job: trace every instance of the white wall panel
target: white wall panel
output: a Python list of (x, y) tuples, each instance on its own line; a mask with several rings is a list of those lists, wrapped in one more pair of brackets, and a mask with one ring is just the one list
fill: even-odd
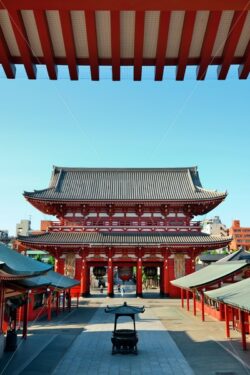
[(145, 14), (144, 35), (143, 56), (143, 57), (148, 58), (155, 58), (156, 54), (158, 35), (159, 26), (160, 12), (158, 11), (146, 11)]
[(96, 11), (95, 13), (96, 25), (97, 33), (98, 55), (101, 58), (110, 58), (111, 56), (111, 28), (110, 11)]
[(121, 58), (133, 58), (134, 56), (134, 49), (135, 27), (135, 12), (133, 11), (121, 11), (120, 14), (120, 38), (121, 46), (120, 44), (121, 52)]
[(193, 34), (191, 44), (190, 46), (189, 57), (193, 58), (201, 56), (200, 55), (202, 46), (205, 33), (209, 16), (209, 11), (197, 11), (196, 16)]
[(22, 10), (21, 13), (25, 27), (28, 38), (28, 42), (31, 48), (31, 49), (33, 56), (38, 57), (42, 57), (43, 53), (39, 36), (33, 11), (29, 10)]
[(50, 34), (55, 57), (66, 57), (65, 48), (63, 39), (62, 30), (59, 13), (58, 11), (46, 11), (46, 15), (47, 17)]
[(2, 28), (5, 39), (11, 55), (14, 56), (20, 56), (20, 52), (18, 47), (16, 41), (8, 13), (7, 10), (0, 10), (0, 24)]
[(228, 34), (233, 17), (234, 13), (233, 11), (224, 11), (222, 14), (217, 34), (212, 52), (212, 56), (215, 57), (219, 57), (222, 55), (226, 40), (227, 40)]
[(169, 29), (168, 41), (167, 44), (166, 57), (170, 58), (174, 58), (178, 57), (179, 49), (181, 38), (182, 32), (185, 13), (184, 11), (172, 11), (171, 14)]
[(87, 37), (86, 29), (85, 14), (83, 11), (71, 11), (71, 16), (73, 32), (75, 44), (76, 52), (76, 56), (80, 58), (87, 58), (89, 55)]

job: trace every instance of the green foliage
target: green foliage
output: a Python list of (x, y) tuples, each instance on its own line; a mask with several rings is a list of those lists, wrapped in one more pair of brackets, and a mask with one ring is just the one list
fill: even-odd
[(42, 256), (39, 254), (37, 254), (34, 259), (40, 262), (42, 262)]
[(54, 267), (55, 262), (55, 258), (53, 256), (49, 256), (48, 263), (49, 264), (53, 265)]

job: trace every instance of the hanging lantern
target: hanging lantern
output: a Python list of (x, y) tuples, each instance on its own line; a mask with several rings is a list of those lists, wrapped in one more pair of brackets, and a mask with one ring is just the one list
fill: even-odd
[(94, 267), (93, 269), (93, 273), (97, 280), (98, 280), (105, 276), (106, 274), (106, 268), (104, 266), (100, 266), (98, 267)]
[(153, 279), (157, 274), (157, 267), (144, 267), (144, 273), (148, 279)]
[(118, 276), (122, 281), (126, 281), (130, 280), (133, 276), (133, 267), (118, 267)]

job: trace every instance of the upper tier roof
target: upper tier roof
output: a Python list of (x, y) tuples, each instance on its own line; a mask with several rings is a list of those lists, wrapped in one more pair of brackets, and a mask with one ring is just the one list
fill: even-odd
[(42, 200), (57, 201), (118, 201), (197, 201), (225, 198), (226, 193), (207, 190), (203, 189), (200, 181), (198, 172), (196, 167), (186, 168), (115, 168), (72, 168), (54, 167), (51, 178), (49, 188), (42, 190), (31, 192), (25, 192), (24, 195), (27, 198)]

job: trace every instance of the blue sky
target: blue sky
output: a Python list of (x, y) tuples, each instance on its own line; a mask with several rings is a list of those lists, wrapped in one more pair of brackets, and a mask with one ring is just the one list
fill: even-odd
[[(1, 78), (1, 144), (0, 153), (2, 162), (0, 192), (1, 201), (0, 220), (0, 229), (7, 229), (14, 235), (16, 223), (31, 216), (33, 229), (39, 228), (39, 220), (47, 218), (26, 202), (22, 195), (24, 190), (30, 191), (47, 187), (53, 165), (65, 166), (100, 167), (163, 167), (198, 166), (203, 187), (228, 191), (228, 198), (206, 217), (220, 215), (223, 222), (229, 226), (234, 218), (240, 219), (243, 226), (250, 226), (250, 104), (250, 80), (240, 81), (235, 78), (235, 68), (226, 81), (216, 81), (215, 76), (215, 68), (211, 68), (206, 81), (198, 82), (193, 79), (194, 70), (190, 69), (184, 82), (177, 82), (172, 79), (174, 71), (169, 68), (164, 76), (170, 79), (160, 83), (152, 82), (152, 69), (145, 69), (143, 82), (134, 82), (129, 79), (131, 70), (123, 70), (124, 81), (114, 83), (109, 79), (110, 69), (102, 70), (102, 81), (95, 83), (86, 78), (73, 83), (67, 79), (67, 70), (60, 69), (60, 80), (55, 82), (45, 79), (44, 69), (39, 71), (39, 78), (36, 82), (27, 80), (22, 70), (18, 70), (18, 78), (13, 81)], [(86, 70), (81, 70), (81, 77), (85, 78)]]

